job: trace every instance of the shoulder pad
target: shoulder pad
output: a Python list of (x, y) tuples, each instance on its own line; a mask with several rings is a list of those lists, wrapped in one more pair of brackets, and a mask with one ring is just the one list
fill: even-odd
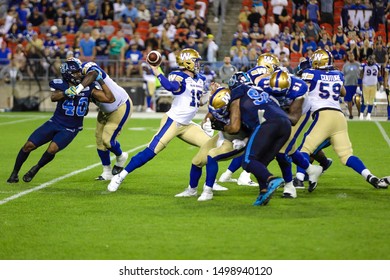
[(174, 73), (169, 74), (168, 79), (170, 81), (176, 81), (180, 83), (184, 80), (184, 78), (181, 74), (180, 76), (181, 73), (177, 72), (172, 72)]
[(97, 70), (93, 68), (99, 66), (96, 63), (92, 62), (86, 62), (88, 63), (83, 63), (82, 66), (82, 74), (85, 75), (90, 71), (93, 70)]
[(49, 82), (49, 84), (50, 88), (56, 90), (64, 91), (70, 87), (66, 82), (61, 79), (55, 79)]

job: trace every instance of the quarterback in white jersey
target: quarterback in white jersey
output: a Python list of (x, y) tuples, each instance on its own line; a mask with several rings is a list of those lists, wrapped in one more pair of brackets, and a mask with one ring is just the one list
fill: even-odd
[(165, 114), (161, 120), (159, 129), (145, 149), (133, 157), (123, 171), (113, 177), (108, 187), (108, 191), (113, 192), (117, 190), (124, 179), (129, 173), (142, 166), (156, 156), (159, 152), (163, 150), (174, 137), (177, 137), (189, 144), (199, 147), (206, 143), (210, 138), (203, 129), (192, 121), (200, 106), (203, 105), (203, 100), (207, 101), (207, 96), (204, 91), (205, 81), (205, 77), (199, 73), (199, 61), (201, 58), (198, 52), (193, 49), (188, 48), (180, 51), (176, 58), (178, 66), (182, 69), (172, 72), (167, 78), (158, 71), (158, 65), (154, 66), (150, 65), (154, 74), (159, 80), (164, 88), (169, 91), (175, 96), (170, 110)]
[(377, 90), (378, 79), (381, 75), (380, 66), (375, 63), (375, 55), (370, 55), (367, 60), (367, 64), (363, 63), (360, 68), (360, 77), (362, 80), (362, 84), (363, 102), (361, 105), (360, 115), (360, 119), (363, 120), (365, 108), (367, 107), (367, 112), (366, 119), (371, 121), (371, 113), (373, 109), (373, 105), (375, 97)]
[[(132, 102), (125, 90), (114, 81), (113, 81), (109, 75), (94, 62), (82, 63), (82, 73), (84, 77), (83, 82), (77, 87), (71, 88), (68, 90), (77, 92), (82, 88), (87, 86), (97, 79), (102, 79), (114, 95), (115, 99), (112, 103), (105, 103), (91, 100), (97, 105), (99, 109), (95, 134), (98, 154), (102, 162), (103, 170), (102, 174), (95, 179), (100, 180), (110, 180), (112, 176), (122, 171), (128, 157), (127, 153), (123, 152), (117, 139), (123, 127), (132, 113), (133, 109)], [(110, 151), (116, 155), (116, 162), (113, 168), (111, 169)]]
[(312, 59), (312, 69), (305, 70), (301, 78), (309, 84), (309, 97), (312, 105), (311, 109), (314, 120), (304, 137), (301, 151), (308, 158), (322, 142), (329, 138), (333, 148), (343, 164), (351, 168), (364, 177), (370, 184), (376, 188), (387, 188), (387, 184), (375, 176), (367, 169), (362, 161), (352, 153), (352, 145), (349, 138), (347, 122), (343, 113), (340, 107), (339, 97), (345, 95), (345, 89), (343, 85), (344, 79), (342, 72), (334, 69), (333, 64), (333, 55), (328, 51), (320, 49), (314, 52)]

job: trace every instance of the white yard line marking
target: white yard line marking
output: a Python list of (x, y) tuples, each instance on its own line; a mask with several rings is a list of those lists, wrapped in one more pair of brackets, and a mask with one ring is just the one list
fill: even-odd
[(378, 121), (375, 121), (375, 123), (378, 127), (380, 131), (381, 132), (383, 137), (387, 143), (390, 149), (390, 141), (389, 137), (384, 129)]
[(24, 122), (33, 121), (45, 118), (47, 118), (47, 116), (39, 116), (41, 117), (28, 118), (20, 120), (12, 121), (8, 122), (0, 123), (0, 125), (8, 125), (18, 123)]
[[(2, 200), (0, 200), (0, 205), (2, 205), (10, 201), (14, 200), (30, 193), (36, 191), (43, 189), (47, 187), (65, 179), (86, 171), (87, 171), (101, 165), (101, 163), (100, 162), (91, 165), (79, 170), (77, 170), (52, 180), (42, 184), (38, 186), (18, 193)], [(147, 146), (147, 143), (142, 145), (134, 148), (126, 152), (131, 153)], [(114, 160), (115, 157), (110, 158)]]

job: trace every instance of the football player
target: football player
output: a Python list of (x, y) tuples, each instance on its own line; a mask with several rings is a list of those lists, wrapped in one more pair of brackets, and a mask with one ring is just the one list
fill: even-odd
[(192, 121), (198, 111), (199, 107), (207, 102), (207, 95), (204, 90), (205, 82), (205, 77), (199, 73), (201, 56), (195, 49), (187, 48), (180, 51), (176, 58), (177, 63), (180, 69), (169, 74), (168, 78), (158, 71), (158, 66), (150, 66), (157, 77), (164, 88), (172, 93), (174, 97), (170, 110), (166, 112), (161, 120), (159, 129), (150, 142), (147, 148), (133, 156), (123, 171), (113, 177), (108, 187), (108, 191), (113, 192), (117, 190), (126, 176), (152, 159), (167, 146), (170, 141), (175, 137), (177, 137), (189, 144), (199, 147), (208, 141), (210, 137), (201, 127)]
[(242, 72), (238, 72), (232, 76), (229, 82), (229, 87), (231, 98), (228, 108), (229, 116), (229, 124), (218, 121), (214, 121), (213, 128), (219, 130), (232, 134), (238, 133), (243, 127), (249, 131), (250, 135), (244, 155), (243, 168), (254, 175), (258, 181), (260, 190), (257, 198), (253, 205), (257, 206), (266, 205), (277, 188), (284, 184), (283, 178), (276, 177), (268, 170), (267, 166), (275, 157), (278, 152), (289, 137), (291, 130), (291, 123), (287, 115), (271, 97), (259, 87), (254, 87), (248, 74)]
[[(117, 139), (123, 127), (133, 112), (133, 108), (132, 101), (126, 91), (114, 81), (110, 77), (109, 75), (94, 62), (86, 62), (82, 64), (82, 73), (85, 76), (80, 84), (76, 87), (71, 87), (66, 91), (76, 94), (85, 87), (91, 84), (95, 79), (99, 78), (103, 79), (114, 95), (114, 101), (109, 103), (105, 102), (94, 102), (98, 107), (99, 109), (96, 126), (95, 135), (97, 147), (97, 152), (100, 158), (102, 164), (103, 170), (102, 174), (95, 179), (100, 180), (110, 180), (112, 176), (122, 171), (128, 157), (127, 153), (122, 151), (120, 144)], [(113, 168), (111, 169), (110, 151), (116, 155), (116, 162)], [(76, 61), (81, 62), (77, 59)]]
[(362, 82), (363, 103), (361, 105), (360, 115), (359, 119), (362, 120), (364, 119), (364, 113), (367, 105), (367, 111), (366, 120), (371, 120), (371, 114), (373, 107), (373, 103), (376, 95), (377, 89), (378, 79), (380, 78), (381, 74), (380, 66), (375, 62), (375, 55), (370, 55), (367, 60), (367, 64), (363, 63), (360, 68), (360, 78)]
[(390, 80), (389, 76), (390, 68), (390, 64), (388, 64), (387, 66), (386, 64), (385, 71), (384, 86), (386, 95), (387, 97), (387, 104), (388, 102), (387, 109), (387, 120), (390, 121)]
[(310, 105), (306, 94), (308, 89), (308, 87), (304, 81), (297, 77), (292, 76), (288, 73), (281, 70), (276, 70), (271, 76), (269, 80), (269, 86), (264, 90), (276, 98), (277, 98), (282, 108), (287, 112), (293, 126), (292, 127), (290, 136), (277, 155), (276, 158), (282, 172), (285, 183), (283, 194), (283, 198), (296, 198), (296, 190), (293, 184), (292, 167), (290, 157), (294, 163), (304, 169), (309, 174), (309, 191), (315, 189), (318, 178), (324, 169), (320, 166), (311, 165), (308, 159), (306, 159), (296, 147), (295, 143), (297, 138), (304, 127), (309, 117)]
[[(228, 190), (215, 183), (218, 171), (218, 161), (226, 160), (237, 157), (243, 153), (247, 140), (248, 133), (244, 131), (240, 131), (239, 133), (234, 135), (221, 131), (220, 131), (207, 141), (199, 150), (192, 161), (189, 186), (183, 192), (176, 195), (176, 197), (186, 197), (197, 196), (197, 189), (200, 178), (202, 174), (202, 167), (206, 165), (206, 178), (202, 193), (198, 200), (199, 201), (205, 201), (213, 199), (213, 190)], [(227, 108), (230, 102), (230, 93), (229, 89), (222, 87), (217, 87), (220, 85), (215, 83), (211, 87), (211, 95), (209, 103), (209, 111), (202, 123), (203, 130), (213, 133), (212, 122), (216, 120), (226, 123), (229, 123), (229, 116)]]
[(51, 102), (57, 102), (56, 110), (51, 118), (33, 132), (19, 152), (11, 175), (7, 181), (9, 183), (16, 183), (19, 181), (18, 174), (22, 166), (32, 151), (45, 144), (50, 142), (49, 146), (36, 165), (31, 168), (23, 177), (23, 181), (30, 182), (41, 168), (54, 159), (56, 153), (67, 147), (82, 129), (84, 116), (87, 115), (90, 97), (100, 102), (113, 102), (114, 98), (112, 93), (105, 83), (103, 79), (99, 78), (97, 80), (98, 84), (95, 82), (82, 90), (76, 95), (65, 90), (71, 86), (76, 86), (80, 84), (82, 78), (81, 65), (74, 61), (67, 61), (59, 67), (63, 79), (53, 79), (49, 84), (52, 92), (51, 97)]
[(343, 85), (344, 79), (342, 72), (334, 69), (333, 62), (333, 55), (328, 51), (320, 49), (315, 51), (312, 56), (312, 69), (308, 69), (303, 72), (302, 79), (309, 83), (309, 97), (311, 104), (311, 110), (314, 120), (304, 138), (301, 151), (308, 158), (311, 153), (325, 140), (329, 138), (333, 148), (343, 164), (351, 168), (361, 175), (375, 188), (387, 188), (387, 184), (375, 176), (368, 170), (360, 159), (352, 154), (352, 145), (349, 138), (348, 131), (347, 122), (340, 107), (339, 97), (345, 95), (345, 89)]

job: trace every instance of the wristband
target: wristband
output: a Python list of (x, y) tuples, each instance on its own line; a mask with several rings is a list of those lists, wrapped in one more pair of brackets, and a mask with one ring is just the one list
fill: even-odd
[(77, 87), (76, 85), (76, 93), (79, 94), (84, 88), (85, 87), (81, 84), (80, 83)]

